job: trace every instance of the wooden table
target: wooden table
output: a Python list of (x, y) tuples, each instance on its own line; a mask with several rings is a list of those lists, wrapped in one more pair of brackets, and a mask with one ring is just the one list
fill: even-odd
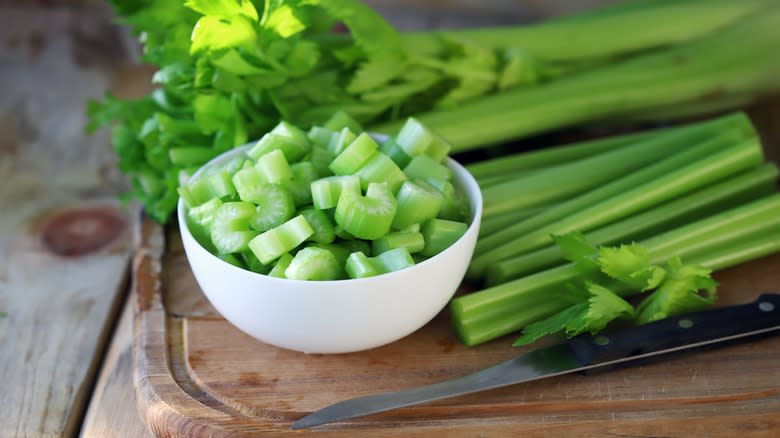
[[(138, 64), (138, 46), (125, 30), (111, 24), (111, 10), (99, 0), (73, 2), (13, 2), (0, 5), (0, 237), (0, 311), (7, 313), (0, 321), (0, 437), (25, 436), (151, 437), (138, 415), (132, 381), (132, 306), (128, 306), (128, 269), (133, 247), (131, 228), (138, 220), (137, 206), (120, 206), (114, 196), (124, 188), (124, 179), (117, 173), (105, 131), (91, 137), (84, 134), (84, 103), (108, 90), (119, 96), (138, 96), (148, 91), (151, 69)], [(510, 0), (496, 0), (470, 13), (470, 24), (513, 21), (559, 12), (570, 3)], [(401, 9), (413, 2), (375, 1), (380, 10), (403, 27), (418, 27), (459, 23), (456, 8), (469, 8), (461, 2), (431, 1), (422, 13), (409, 14)], [(770, 128), (780, 112), (776, 103), (755, 111), (758, 123)], [(780, 129), (764, 129), (769, 155), (778, 158)]]

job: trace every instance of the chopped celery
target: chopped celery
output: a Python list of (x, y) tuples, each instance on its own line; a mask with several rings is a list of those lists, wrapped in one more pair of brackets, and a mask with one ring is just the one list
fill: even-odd
[(425, 244), (424, 248), (419, 255), (430, 257), (439, 253), (450, 246), (463, 236), (469, 227), (464, 223), (441, 219), (432, 219), (422, 225), (421, 232), (424, 236)]
[(314, 209), (306, 209), (299, 212), (306, 220), (312, 228), (313, 233), (308, 239), (320, 244), (325, 244), (332, 243), (336, 237), (334, 226), (327, 214), (325, 214), (322, 210)]
[(266, 274), (272, 277), (282, 278), (286, 278), (285, 272), (291, 263), (293, 259), (292, 255), (288, 253), (284, 253), (279, 257), (273, 265), (272, 269)]
[(434, 141), (434, 134), (415, 118), (409, 117), (405, 122), (398, 133), (395, 138), (395, 142), (408, 156), (413, 158), (424, 153)]
[(281, 151), (288, 162), (292, 163), (296, 162), (310, 151), (311, 147), (311, 143), (305, 133), (297, 127), (287, 122), (282, 121), (272, 130), (261, 138), (247, 153), (250, 158), (257, 160), (268, 153), (277, 150)]
[(412, 159), (406, 153), (392, 138), (388, 138), (381, 146), (380, 150), (397, 164), (401, 168), (405, 167)]
[(276, 227), (282, 224), (293, 217), (295, 213), (295, 205), (292, 194), (287, 190), (279, 185), (269, 184), (263, 184), (257, 187), (257, 196), (252, 200), (257, 206), (257, 213), (250, 219), (250, 226), (259, 232), (263, 232)]
[(312, 162), (307, 161), (293, 164), (290, 166), (293, 178), (285, 183), (285, 187), (289, 190), (292, 195), (295, 205), (299, 207), (312, 204), (311, 183), (318, 179), (319, 174)]
[(359, 192), (343, 190), (341, 194), (335, 212), (335, 221), (349, 233), (357, 238), (371, 240), (381, 237), (389, 231), (396, 212), (397, 205), (396, 200), (386, 183), (370, 183), (365, 196), (361, 196)]
[(415, 265), (414, 261), (406, 248), (400, 247), (385, 252), (374, 257), (367, 257), (363, 252), (355, 252), (350, 255), (346, 262), (346, 271), (350, 278), (364, 278), (379, 275), (385, 273), (397, 271)]
[(310, 189), (314, 206), (318, 209), (324, 210), (336, 207), (343, 191), (356, 192), (360, 192), (360, 181), (358, 176), (351, 175), (349, 176), (334, 176), (322, 178), (312, 182), (310, 185)]
[(379, 153), (377, 144), (368, 134), (362, 133), (339, 154), (331, 163), (329, 167), (332, 172), (336, 175), (350, 175), (354, 174), (366, 163), (372, 158)]
[(406, 174), (399, 168), (395, 162), (383, 153), (377, 153), (355, 173), (360, 179), (362, 189), (367, 189), (368, 185), (372, 183), (387, 183), (391, 191), (395, 193), (407, 178)]
[(255, 254), (261, 263), (268, 264), (275, 260), (283, 254), (291, 251), (311, 236), (314, 233), (311, 227), (302, 215), (298, 215), (279, 226), (269, 230), (253, 238), (248, 244), (249, 249)]
[(412, 225), (422, 223), (437, 217), (441, 208), (444, 196), (439, 192), (433, 188), (407, 181), (403, 183), (397, 194), (397, 200), (398, 206), (396, 214), (392, 224), (393, 228), (398, 229), (403, 229)]
[(218, 252), (222, 254), (240, 252), (246, 250), (250, 241), (259, 233), (250, 229), (250, 221), (256, 212), (256, 208), (253, 204), (245, 202), (226, 202), (217, 208), (216, 212), (210, 227), (211, 239)]
[(273, 183), (279, 183), (288, 181), (292, 179), (293, 174), (287, 159), (281, 150), (276, 149), (267, 153), (256, 160), (255, 166), (267, 181)]
[(333, 280), (338, 279), (341, 271), (338, 261), (332, 252), (322, 248), (314, 247), (306, 247), (297, 252), (284, 272), (286, 278), (298, 280)]
[(414, 157), (404, 169), (404, 173), (410, 178), (424, 180), (434, 179), (443, 181), (447, 181), (451, 179), (451, 174), (449, 169), (445, 166), (436, 161), (427, 155), (419, 155)]
[(380, 254), (393, 249), (405, 247), (409, 253), (417, 253), (423, 250), (425, 243), (424, 237), (419, 231), (415, 232), (405, 232), (401, 232), (389, 233), (377, 239), (372, 241), (372, 250), (374, 254)]

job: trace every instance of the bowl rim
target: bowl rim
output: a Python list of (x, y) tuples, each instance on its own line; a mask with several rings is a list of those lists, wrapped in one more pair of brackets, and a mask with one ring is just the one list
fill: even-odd
[[(181, 196), (177, 202), (177, 220), (180, 234), (186, 233), (195, 244), (196, 249), (204, 254), (212, 262), (245, 275), (251, 276), (271, 282), (278, 282), (288, 286), (296, 284), (305, 285), (311, 287), (331, 287), (335, 285), (369, 283), (378, 279), (385, 279), (391, 276), (408, 275), (410, 270), (418, 270), (423, 269), (433, 260), (451, 249), (461, 242), (471, 232), (479, 232), (483, 207), (483, 198), (481, 189), (475, 178), (465, 167), (449, 156), (445, 157), (448, 166), (456, 170), (464, 176), (461, 185), (474, 188), (468, 192), (473, 194), (477, 205), (472, 205), (471, 196), (465, 196), (469, 200), (470, 212), (473, 212), (466, 231), (462, 236), (442, 252), (412, 266), (396, 271), (385, 273), (375, 276), (355, 279), (321, 280), (316, 281), (291, 279), (274, 277), (248, 270), (231, 264), (221, 259), (209, 251), (191, 234), (186, 218), (186, 207)], [(254, 141), (228, 150), (218, 155), (202, 165), (187, 179), (187, 183), (198, 177), (210, 166), (217, 162), (224, 160), (229, 156), (241, 154), (253, 146)]]

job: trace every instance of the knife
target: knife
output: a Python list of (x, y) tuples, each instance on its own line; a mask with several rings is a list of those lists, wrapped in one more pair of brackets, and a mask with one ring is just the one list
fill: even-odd
[(405, 390), (361, 397), (339, 402), (312, 413), (294, 422), (291, 429), (301, 429), (437, 400), (575, 372), (591, 372), (635, 365), (687, 350), (717, 348), (762, 337), (780, 334), (780, 294), (764, 294), (752, 303), (709, 310), (665, 319), (605, 335), (581, 335), (561, 344), (539, 349), (460, 378)]

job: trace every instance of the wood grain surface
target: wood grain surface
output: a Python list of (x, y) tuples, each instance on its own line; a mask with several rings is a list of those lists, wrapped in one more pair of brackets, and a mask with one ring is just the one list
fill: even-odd
[[(389, 345), (363, 352), (340, 355), (307, 355), (266, 345), (238, 331), (207, 306), (185, 261), (176, 232), (168, 232), (165, 254), (158, 265), (150, 256), (137, 264), (138, 300), (136, 354), (139, 400), (144, 417), (157, 436), (225, 436), (288, 435), (291, 422), (314, 410), (343, 399), (426, 384), (463, 375), (501, 361), (526, 350), (510, 348), (511, 338), (503, 338), (472, 349), (459, 344), (447, 322), (446, 312), (415, 334)], [(521, 433), (525, 436), (601, 436), (619, 431), (630, 436), (776, 436), (780, 421), (780, 337), (714, 351), (685, 356), (665, 362), (591, 376), (569, 375), (403, 409), (319, 427), (313, 433), (363, 436), (500, 436)], [(779, 290), (780, 254), (717, 273), (721, 305), (749, 302), (763, 291)], [(152, 237), (142, 249), (143, 254), (160, 254), (162, 231), (147, 223), (145, 235)], [(168, 307), (178, 309), (175, 313), (165, 313)]]
[(121, 33), (110, 22), (110, 12), (104, 4), (84, 5), (77, 11), (69, 7), (4, 4), (0, 6), (0, 204), (0, 310), (8, 314), (0, 320), (0, 406), (0, 437), (72, 436), (79, 430), (103, 351), (124, 292), (131, 246), (128, 215), (114, 198), (123, 187), (105, 134), (88, 138), (84, 131), (86, 99), (100, 96), (112, 85), (115, 70), (121, 66), (128, 53)]

